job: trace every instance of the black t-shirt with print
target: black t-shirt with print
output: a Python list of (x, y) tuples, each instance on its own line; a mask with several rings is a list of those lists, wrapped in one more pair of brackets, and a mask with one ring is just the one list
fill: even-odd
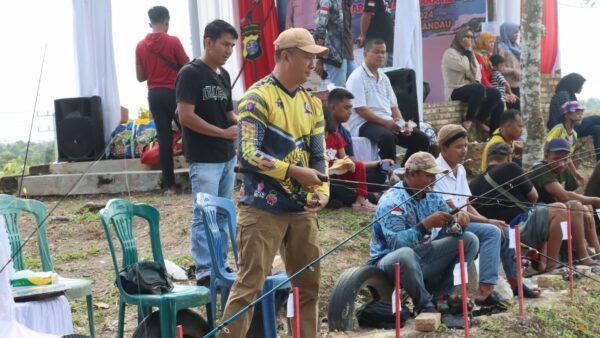
[[(181, 68), (176, 81), (176, 102), (184, 101), (195, 105), (195, 114), (211, 124), (223, 129), (229, 128), (233, 124), (227, 118), (226, 113), (233, 110), (229, 73), (221, 67), (219, 75), (197, 58)], [(183, 137), (185, 157), (189, 163), (197, 162), (204, 163), (222, 163), (231, 160), (235, 154), (234, 141), (201, 134), (183, 126)]]
[(391, 15), (391, 8), (392, 0), (365, 0), (363, 13), (370, 13), (373, 15), (368, 29), (366, 39), (371, 39), (376, 38), (384, 40), (386, 44), (386, 50), (389, 52), (393, 51), (393, 38), (394, 32), (393, 21)]
[[(481, 214), (488, 218), (502, 220), (509, 224), (512, 219), (524, 211), (508, 200), (508, 197), (503, 196), (498, 190), (491, 192), (494, 188), (484, 179), (485, 173), (473, 179), (470, 184), (470, 189), (473, 196), (479, 196), (484, 195), (484, 197), (476, 201), (473, 205), (477, 210)], [(530, 203), (526, 195), (532, 190), (533, 186), (526, 176), (523, 175), (524, 171), (520, 166), (514, 163), (506, 163), (490, 167), (487, 171), (492, 179), (520, 201), (526, 203)], [(487, 198), (499, 198), (503, 200), (497, 203), (493, 200)], [(502, 185), (509, 182), (508, 185)]]

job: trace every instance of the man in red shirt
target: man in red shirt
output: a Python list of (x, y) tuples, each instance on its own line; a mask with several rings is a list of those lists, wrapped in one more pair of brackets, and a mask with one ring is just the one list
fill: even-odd
[(176, 103), (175, 96), (175, 82), (179, 69), (188, 62), (189, 58), (185, 52), (179, 38), (167, 34), (170, 18), (168, 10), (162, 6), (154, 6), (147, 12), (150, 20), (149, 26), (153, 31), (137, 44), (136, 51), (136, 74), (139, 82), (147, 81), (149, 107), (155, 122), (159, 142), (160, 160), (164, 183), (167, 188), (166, 194), (175, 194), (175, 180), (173, 168), (172, 137), (172, 122), (175, 116)]

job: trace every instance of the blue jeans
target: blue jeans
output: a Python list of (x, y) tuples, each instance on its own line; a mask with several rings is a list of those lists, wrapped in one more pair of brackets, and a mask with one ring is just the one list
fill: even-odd
[[(202, 217), (200, 210), (196, 202), (196, 195), (201, 192), (230, 199), (233, 192), (235, 180), (235, 174), (233, 170), (237, 161), (235, 155), (230, 161), (222, 163), (199, 163), (197, 162), (189, 163), (189, 174), (192, 187), (192, 194), (194, 201), (194, 210), (192, 220), (191, 243), (191, 250), (195, 263), (195, 268), (196, 280), (210, 275), (211, 271), (211, 258)], [(222, 254), (225, 266), (227, 266), (227, 256), (229, 245), (229, 238), (227, 224), (227, 219), (225, 214), (218, 213), (217, 221), (221, 232), (222, 250)]]
[(500, 260), (502, 259), (502, 263), (507, 277), (511, 278), (516, 276), (516, 264), (514, 261), (515, 249), (509, 249), (508, 230), (504, 230), (506, 239), (502, 241), (501, 230), (496, 226), (491, 224), (479, 223), (470, 223), (465, 231), (474, 233), (479, 240), (479, 249), (480, 253), (479, 268), (479, 283), (496, 285), (498, 276)]
[(400, 263), (401, 287), (405, 289), (411, 298), (417, 309), (432, 305), (433, 295), (426, 289), (424, 280), (429, 279), (430, 284), (434, 285), (435, 295), (441, 295), (450, 294), (454, 288), (453, 277), (453, 268), (459, 261), (458, 241), (462, 239), (465, 253), (465, 260), (470, 266), (478, 252), (479, 244), (477, 237), (466, 231), (462, 236), (449, 236), (432, 241), (428, 246), (414, 248), (403, 247), (387, 254), (377, 263), (378, 268), (382, 269), (393, 281), (394, 277), (394, 263)]
[(578, 138), (589, 136), (593, 137), (594, 148), (596, 149), (596, 160), (600, 162), (600, 153), (598, 153), (600, 146), (600, 115), (594, 115), (588, 116), (583, 118), (582, 123), (579, 125), (575, 126), (575, 130), (578, 134)]
[(330, 64), (326, 64), (326, 70), (328, 74), (327, 79), (331, 81), (335, 85), (339, 87), (345, 87), (346, 81), (349, 76), (356, 67), (356, 64), (354, 60), (343, 59), (340, 67), (336, 67)]

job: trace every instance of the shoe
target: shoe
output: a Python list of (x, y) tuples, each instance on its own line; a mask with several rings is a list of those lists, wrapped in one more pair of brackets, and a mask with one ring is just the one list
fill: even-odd
[(482, 301), (478, 300), (475, 300), (475, 304), (481, 307), (494, 307), (503, 308), (505, 312), (508, 309), (506, 304), (502, 301), (499, 295), (494, 291), (490, 293), (486, 299)]
[(196, 285), (199, 286), (203, 286), (209, 288), (210, 286), (211, 278), (210, 276), (206, 276), (202, 278), (196, 280)]
[(376, 205), (371, 204), (368, 200), (366, 200), (362, 202), (364, 203), (356, 203), (352, 204), (352, 209), (356, 211), (362, 211), (375, 212), (376, 210)]
[(416, 315), (418, 315), (422, 313), (438, 313), (438, 312), (435, 306), (434, 306), (431, 302), (426, 305), (422, 307), (416, 307), (414, 311)]

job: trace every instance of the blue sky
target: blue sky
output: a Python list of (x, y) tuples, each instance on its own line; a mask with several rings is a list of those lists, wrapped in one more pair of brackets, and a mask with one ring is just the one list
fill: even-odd
[[(22, 0), (3, 3), (4, 14), (11, 13), (3, 19), (5, 26), (2, 38), (3, 51), (0, 55), (0, 94), (0, 142), (11, 142), (19, 139), (26, 140), (34, 106), (44, 47), (47, 43), (47, 51), (36, 110), (42, 115), (53, 111), (53, 99), (75, 96), (75, 85), (73, 65), (71, 0)], [(129, 0), (112, 2), (114, 47), (121, 104), (134, 112), (139, 106), (147, 107), (145, 83), (138, 83), (135, 77), (134, 52), (136, 43), (148, 33), (147, 9), (159, 3), (168, 7), (171, 14), (170, 33), (179, 37), (187, 53), (191, 56), (191, 47), (188, 17), (187, 1), (181, 0), (149, 1)], [(581, 8), (573, 5), (579, 1), (559, 0), (559, 21), (562, 73), (579, 72), (588, 79), (579, 98), (600, 97), (600, 74), (597, 63), (600, 46), (593, 38), (594, 33), (582, 31), (583, 23), (590, 23), (584, 27), (592, 27), (592, 22), (600, 20), (600, 8)], [(53, 117), (35, 116), (32, 140), (54, 139), (53, 128)]]

